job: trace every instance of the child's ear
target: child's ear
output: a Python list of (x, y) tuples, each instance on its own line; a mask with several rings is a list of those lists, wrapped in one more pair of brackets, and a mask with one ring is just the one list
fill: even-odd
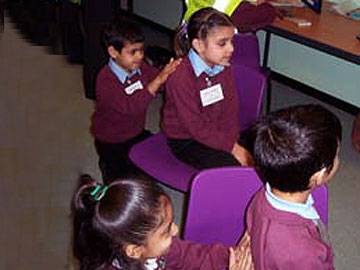
[(316, 172), (311, 176), (309, 186), (310, 188), (314, 188), (323, 184), (327, 181), (328, 173), (328, 169), (325, 167), (323, 167), (323, 168)]
[(111, 44), (110, 47), (109, 45), (107, 49), (109, 56), (110, 54), (110, 57), (114, 59), (119, 55), (119, 51), (115, 49)]
[(195, 38), (195, 40), (194, 38), (192, 42), (192, 46), (196, 51), (197, 53), (201, 53), (203, 50), (204, 45), (202, 40), (201, 40), (197, 38)]
[(128, 244), (125, 248), (125, 252), (128, 257), (135, 259), (140, 259), (142, 255), (143, 251), (143, 246), (136, 245), (132, 244)]

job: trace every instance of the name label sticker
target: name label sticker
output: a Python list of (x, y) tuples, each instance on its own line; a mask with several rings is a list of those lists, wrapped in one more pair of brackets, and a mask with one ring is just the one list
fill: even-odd
[(201, 102), (203, 107), (213, 104), (219, 101), (224, 99), (224, 97), (221, 85), (220, 83), (217, 84), (212, 86), (204, 89), (200, 91), (200, 96)]

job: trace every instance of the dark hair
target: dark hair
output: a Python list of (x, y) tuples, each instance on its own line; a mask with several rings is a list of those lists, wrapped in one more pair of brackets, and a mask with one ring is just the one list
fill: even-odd
[(129, 21), (122, 19), (118, 19), (113, 21), (105, 30), (103, 34), (103, 41), (106, 49), (107, 48), (112, 45), (117, 51), (121, 52), (122, 48), (124, 47), (125, 43), (135, 43), (144, 42), (144, 36), (141, 28), (137, 25)]
[(79, 260), (81, 270), (107, 269), (115, 262), (120, 265), (120, 269), (144, 269), (140, 261), (127, 257), (124, 248), (126, 244), (145, 245), (147, 239), (148, 233), (158, 227), (161, 221), (159, 215), (161, 208), (160, 196), (164, 196), (171, 200), (166, 193), (158, 186), (154, 183), (150, 181), (130, 179), (123, 179), (112, 182), (109, 186), (101, 200), (96, 201), (91, 194), (95, 187), (100, 184), (87, 175), (80, 176), (80, 184), (74, 196), (72, 208), (73, 212), (73, 249), (75, 257)]
[(190, 17), (189, 22), (181, 25), (177, 30), (175, 37), (175, 43), (174, 41), (176, 55), (179, 57), (182, 57), (186, 55), (191, 47), (192, 42), (195, 38), (203, 40), (207, 37), (212, 28), (220, 26), (227, 26), (234, 27), (234, 26), (229, 16), (215, 9), (210, 7), (206, 7), (201, 9), (197, 11)]
[(319, 105), (303, 105), (285, 108), (269, 114), (260, 120), (251, 128), (249, 133), (253, 138), (253, 143), (252, 150), (257, 170), (264, 181), (269, 183), (270, 186), (284, 192), (295, 192), (309, 190), (309, 182), (312, 175), (323, 168), (331, 169), (341, 140), (341, 125), (338, 118), (330, 111)]

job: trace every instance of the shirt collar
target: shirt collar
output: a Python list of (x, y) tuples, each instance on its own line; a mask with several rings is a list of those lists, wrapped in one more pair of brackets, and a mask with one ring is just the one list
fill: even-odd
[(266, 182), (266, 191), (265, 193), (267, 201), (275, 208), (279, 210), (294, 213), (299, 215), (304, 218), (313, 220), (317, 220), (320, 219), (319, 215), (316, 210), (314, 206), (313, 207), (314, 201), (312, 195), (310, 194), (306, 202), (304, 203), (300, 203), (290, 202), (277, 197), (272, 193), (270, 185)]
[(125, 83), (126, 79), (128, 79), (135, 75), (137, 73), (141, 75), (141, 72), (139, 68), (136, 69), (129, 73), (115, 62), (114, 60), (110, 58), (109, 61), (108, 65), (111, 70), (116, 76), (120, 81), (123, 85)]
[(144, 266), (145, 270), (161, 270), (166, 268), (166, 265), (164, 257), (160, 256), (162, 257), (152, 258), (150, 258), (145, 261)]
[(208, 66), (202, 59), (195, 51), (194, 49), (190, 49), (189, 54), (188, 52), (188, 57), (194, 70), (196, 77), (199, 77), (204, 71), (208, 76), (212, 77), (218, 74), (224, 70), (224, 66), (220, 65), (216, 65), (213, 67)]

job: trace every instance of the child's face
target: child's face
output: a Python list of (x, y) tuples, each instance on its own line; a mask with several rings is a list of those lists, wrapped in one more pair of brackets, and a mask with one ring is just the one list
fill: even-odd
[(157, 257), (166, 254), (169, 249), (172, 242), (172, 237), (178, 234), (178, 228), (173, 219), (173, 210), (172, 205), (168, 198), (163, 196), (160, 197), (161, 205), (160, 223), (158, 227), (151, 232), (148, 237), (147, 242), (143, 247), (142, 258), (145, 259)]
[(138, 43), (125, 43), (125, 44), (121, 51), (116, 51), (115, 55), (114, 56), (112, 55), (118, 65), (125, 69), (126, 71), (130, 72), (140, 67), (144, 57), (144, 43), (140, 42)]
[(198, 39), (198, 45), (196, 49), (200, 56), (209, 66), (220, 65), (227, 66), (230, 64), (230, 60), (234, 49), (232, 42), (233, 37), (235, 32), (234, 27), (226, 26), (218, 26), (211, 29), (207, 36), (205, 40)]

